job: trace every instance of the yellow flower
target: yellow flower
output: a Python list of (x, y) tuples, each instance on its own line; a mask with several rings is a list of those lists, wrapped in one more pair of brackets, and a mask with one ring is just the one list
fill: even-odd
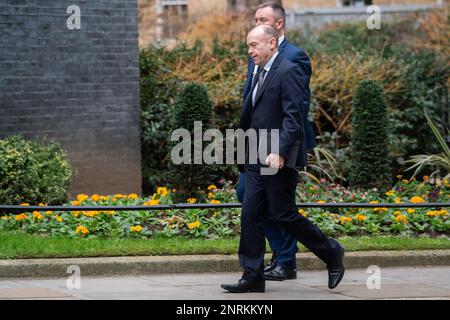
[(362, 221), (366, 220), (366, 216), (361, 214), (357, 214), (356, 216), (355, 214), (355, 219), (359, 221)]
[(83, 235), (89, 234), (90, 233), (88, 229), (85, 227), (80, 225), (80, 227), (79, 225), (76, 229), (76, 233), (81, 233)]
[(382, 207), (378, 208), (374, 208), (373, 211), (378, 212), (384, 212), (388, 211), (388, 208)]
[(77, 194), (77, 199), (80, 203), (88, 199), (89, 197), (87, 195), (83, 194), (79, 194), (78, 196)]
[(159, 205), (160, 204), (160, 200), (158, 199), (159, 200), (155, 200), (151, 199), (150, 201), (149, 199), (148, 205), (153, 206)]
[(78, 218), (79, 214), (80, 216), (80, 211), (73, 211), (73, 214), (75, 218)]
[(437, 211), (433, 210), (431, 210), (426, 213), (427, 216), (432, 216), (430, 217), (435, 216), (437, 215)]
[(100, 196), (100, 201), (105, 201), (109, 200), (109, 197), (105, 196)]
[(340, 224), (344, 224), (348, 222), (351, 222), (352, 220), (352, 218), (350, 217), (341, 217), (340, 220)]
[(434, 210), (428, 211), (426, 215), (429, 216), (433, 217), (434, 216), (444, 216), (448, 215), (448, 211), (444, 209), (440, 209), (442, 210)]
[(169, 192), (167, 188), (165, 187), (158, 187), (157, 190), (157, 194), (161, 194), (159, 195), (164, 196), (168, 195)]
[(23, 220), (27, 218), (27, 215), (23, 213), (20, 214), (15, 216), (15, 220), (19, 221)]
[(391, 195), (392, 197), (395, 193), (395, 191), (394, 190), (391, 190), (385, 193), (385, 194), (390, 197)]
[(201, 223), (201, 222), (197, 220), (197, 221), (188, 224), (188, 227), (190, 230), (200, 227)]
[(214, 198), (217, 196), (215, 194), (210, 192), (209, 194), (208, 192), (208, 198)]
[(20, 206), (30, 206), (30, 204), (28, 203), (21, 203)]
[(410, 200), (410, 202), (415, 203), (422, 203), (427, 202), (424, 199), (419, 196), (414, 196), (416, 197), (412, 197)]
[(315, 202), (318, 204), (322, 204), (327, 202), (323, 200), (319, 200)]
[(371, 201), (368, 203), (373, 204), (377, 204), (380, 202), (376, 200), (372, 200), (374, 201)]
[(410, 215), (411, 214), (415, 212), (415, 209), (411, 208), (408, 208), (407, 211)]
[(218, 188), (214, 185), (209, 185), (211, 186), (208, 186), (207, 190), (212, 191), (210, 190), (215, 190)]
[(423, 181), (425, 182), (429, 180), (429, 176), (425, 175), (424, 177), (423, 175)]
[(38, 206), (43, 207), (47, 205), (43, 203), (39, 203)]
[(56, 214), (55, 218), (58, 222), (62, 222), (63, 220), (63, 218), (57, 215)]
[(95, 201), (96, 202), (100, 200), (100, 196), (97, 194), (95, 194), (91, 196), (91, 200)]
[(404, 215), (398, 215), (395, 219), (396, 222), (407, 223), (408, 221), (406, 216)]
[(308, 213), (303, 210), (304, 209), (300, 209), (299, 208), (298, 213), (305, 217), (308, 217)]
[(99, 212), (97, 211), (87, 211), (83, 212), (83, 215), (89, 217), (93, 217), (99, 214)]
[(46, 211), (46, 215), (49, 216), (53, 214), (53, 211)]
[(175, 188), (171, 190), (173, 191), (171, 192), (176, 193), (177, 190)]
[(409, 182), (409, 180), (405, 179), (403, 179), (402, 182), (406, 184), (410, 183)]
[(398, 198), (395, 198), (395, 203), (402, 203), (402, 201), (400, 197), (396, 197)]
[(400, 211), (394, 211), (393, 215), (394, 214), (396, 216), (398, 216), (402, 214), (402, 212)]
[(397, 179), (402, 179), (403, 176), (401, 175), (397, 175)]
[(74, 200), (76, 201), (73, 201), (71, 202), (72, 206), (79, 206), (81, 204), (80, 201)]
[(193, 204), (196, 203), (197, 199), (195, 198), (188, 198), (187, 201), (187, 203)]
[(134, 194), (129, 194), (128, 197), (128, 199), (132, 200), (136, 200), (138, 197), (138, 195), (133, 193)]
[(44, 217), (43, 216), (40, 212), (36, 211), (34, 211), (33, 214), (33, 220), (37, 219), (39, 220), (43, 220)]
[(142, 231), (142, 226), (140, 225), (136, 225), (138, 226), (131, 226), (130, 229), (132, 232), (138, 233)]
[(213, 204), (220, 204), (220, 201), (216, 200), (211, 200), (210, 203)]
[(8, 220), (9, 218), (9, 216), (2, 216), (1, 219), (4, 220)]

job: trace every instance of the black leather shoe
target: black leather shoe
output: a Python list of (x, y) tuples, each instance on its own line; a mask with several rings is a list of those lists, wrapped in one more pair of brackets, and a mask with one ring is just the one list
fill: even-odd
[(227, 290), (232, 293), (239, 293), (258, 292), (265, 292), (265, 282), (264, 280), (256, 281), (250, 281), (245, 279), (241, 279), (237, 284), (222, 284), (221, 287), (226, 290)]
[(270, 271), (266, 272), (265, 273), (265, 280), (274, 281), (280, 281), (293, 279), (297, 279), (297, 271), (298, 270), (294, 269), (285, 268), (281, 266), (276, 266), (275, 268)]
[(328, 273), (329, 277), (328, 286), (331, 290), (332, 289), (336, 288), (342, 279), (344, 275), (345, 271), (345, 266), (344, 268), (343, 260), (345, 252), (345, 250), (342, 246), (339, 250), (338, 255), (338, 262), (333, 266), (328, 266)]
[(274, 269), (275, 268), (277, 264), (276, 254), (275, 251), (272, 255), (271, 259), (268, 264), (264, 267), (264, 271), (265, 273), (270, 271)]

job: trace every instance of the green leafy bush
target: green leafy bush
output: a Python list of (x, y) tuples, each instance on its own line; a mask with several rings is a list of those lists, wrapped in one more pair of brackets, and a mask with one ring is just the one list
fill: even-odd
[(20, 136), (12, 136), (0, 141), (0, 203), (5, 204), (19, 204), (25, 202), (55, 204), (59, 204), (67, 201), (69, 183), (72, 175), (72, 171), (64, 151), (56, 142), (47, 140), (41, 141), (36, 140), (28, 141)]
[[(336, 181), (348, 185), (351, 127), (351, 110), (356, 87), (360, 80), (370, 78), (379, 81), (383, 88), (388, 109), (388, 144), (394, 173), (390, 180), (406, 168), (405, 160), (416, 154), (435, 153), (439, 151), (438, 143), (429, 139), (430, 133), (422, 111), (427, 112), (442, 133), (444, 126), (443, 120), (448, 103), (448, 79), (450, 74), (447, 47), (450, 31), (450, 25), (447, 17), (427, 15), (423, 18), (413, 18), (408, 20), (388, 22), (381, 30), (369, 30), (364, 22), (332, 24), (319, 30), (290, 31), (287, 35), (289, 41), (305, 49), (312, 61), (313, 74), (311, 80), (312, 100), (310, 118), (314, 122), (319, 146), (330, 151), (336, 160), (334, 177)], [(170, 49), (151, 46), (141, 52), (141, 102), (143, 122), (143, 176), (144, 194), (150, 194), (159, 182), (167, 181), (168, 148), (167, 141), (161, 138), (169, 127), (169, 114), (183, 81), (202, 83), (207, 87), (213, 104), (217, 130), (235, 128), (238, 124), (242, 101), (242, 91), (245, 80), (248, 55), (244, 37), (233, 41), (216, 41), (209, 43), (198, 41), (192, 45), (181, 43)], [(216, 174), (234, 181), (237, 175), (234, 166), (220, 166)], [(334, 171), (324, 163), (324, 169)]]
[(368, 77), (379, 81), (383, 87), (388, 108), (388, 143), (394, 171), (399, 174), (406, 168), (405, 160), (416, 154), (436, 153), (439, 149), (437, 142), (429, 140), (429, 130), (422, 112), (427, 112), (440, 130), (444, 133), (443, 116), (448, 105), (448, 81), (450, 69), (444, 43), (448, 43), (450, 28), (447, 17), (440, 14), (389, 22), (380, 30), (367, 30), (365, 23), (359, 22), (332, 24), (318, 31), (305, 30), (289, 32), (286, 37), (292, 42), (306, 50), (311, 58), (313, 66), (313, 75), (311, 81), (312, 96), (311, 117), (314, 121), (318, 135), (319, 145), (331, 151), (337, 161), (336, 170), (338, 174), (335, 178), (342, 183), (346, 183), (348, 175), (349, 144), (352, 130), (349, 119), (356, 84), (363, 79)]
[[(189, 163), (176, 164), (172, 161), (169, 162), (169, 176), (173, 186), (177, 190), (181, 200), (185, 200), (190, 197), (198, 196), (198, 190), (208, 185), (213, 179), (212, 166), (204, 164), (203, 159), (203, 151), (208, 143), (198, 142), (193, 142), (196, 139), (194, 126), (196, 122), (201, 124), (201, 139), (206, 130), (212, 128), (213, 122), (213, 105), (208, 96), (207, 88), (203, 85), (195, 83), (189, 83), (185, 85), (174, 106), (174, 113), (173, 126), (172, 130), (183, 129), (187, 130), (190, 134), (190, 142), (183, 141), (190, 144), (190, 150)], [(181, 141), (175, 141), (170, 145), (174, 146)], [(201, 161), (197, 164), (195, 159), (199, 157)], [(197, 149), (198, 144), (201, 148)], [(183, 149), (183, 156), (185, 156), (184, 151)]]
[(353, 104), (352, 120), (351, 163), (349, 175), (350, 186), (358, 188), (377, 188), (383, 191), (387, 190), (391, 177), (389, 162), (387, 138), (387, 108), (381, 85), (375, 81), (369, 80), (365, 80), (360, 83), (356, 91)]

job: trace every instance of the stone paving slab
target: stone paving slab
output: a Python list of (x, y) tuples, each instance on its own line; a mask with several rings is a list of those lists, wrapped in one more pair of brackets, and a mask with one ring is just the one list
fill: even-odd
[(77, 290), (68, 290), (66, 277), (49, 279), (27, 278), (0, 280), (0, 299), (54, 299), (65, 300), (69, 299), (80, 300), (210, 300), (331, 300), (400, 299), (425, 299), (450, 300), (450, 266), (437, 266), (433, 267), (410, 267), (380, 268), (380, 289), (368, 289), (367, 282), (370, 275), (367, 269), (347, 269), (344, 279), (336, 289), (330, 290), (326, 287), (327, 279), (327, 271), (300, 271), (298, 279), (280, 282), (266, 282), (266, 293), (232, 294), (227, 292), (220, 288), (221, 283), (235, 283), (242, 273), (167, 274), (153, 275), (94, 277), (81, 275), (81, 288)]
[[(66, 277), (69, 266), (78, 266), (84, 275), (97, 276), (120, 275), (161, 274), (172, 273), (176, 274), (183, 273), (228, 272), (237, 272), (241, 270), (237, 255), (191, 255), (189, 256), (165, 256), (131, 257), (78, 258), (60, 259), (22, 259), (0, 260), (0, 278), (41, 277)], [(376, 265), (382, 267), (411, 266), (438, 266), (445, 265), (450, 266), (450, 250), (424, 250), (418, 251), (412, 250), (410, 251), (385, 251), (347, 252), (345, 258), (345, 264), (347, 268), (366, 268), (371, 265)], [(325, 270), (325, 264), (311, 253), (301, 253), (296, 255), (300, 270)]]

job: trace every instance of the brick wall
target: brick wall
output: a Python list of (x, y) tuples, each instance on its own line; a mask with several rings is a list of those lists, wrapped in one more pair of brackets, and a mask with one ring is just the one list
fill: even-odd
[[(71, 194), (84, 193), (96, 193), (103, 194), (141, 192), (141, 158), (140, 154), (138, 37), (137, 6), (136, 0), (0, 0), (0, 138), (19, 133), (26, 137), (45, 136), (57, 139), (67, 151), (72, 165), (78, 172), (71, 183)], [(72, 14), (66, 12), (70, 5), (79, 5), (81, 29), (69, 30), (65, 22)]]

